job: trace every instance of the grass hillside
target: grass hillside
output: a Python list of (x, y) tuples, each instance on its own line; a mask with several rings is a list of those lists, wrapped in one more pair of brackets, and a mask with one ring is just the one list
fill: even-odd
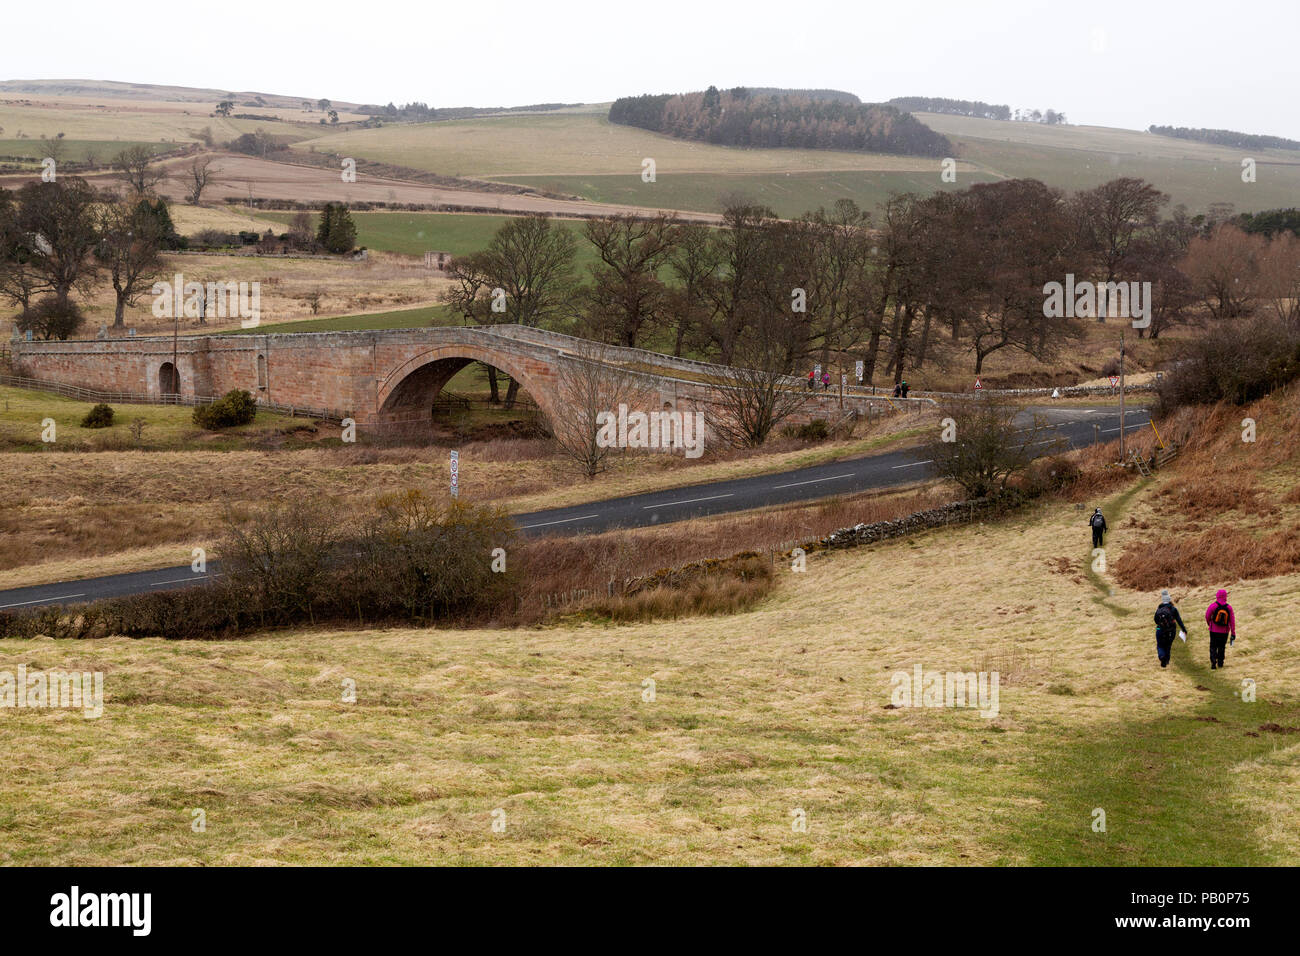
[[(1157, 594), (1127, 589), (1109, 574), (1093, 577), (1083, 510), (1057, 500), (995, 524), (937, 532), (861, 550), (813, 555), (804, 574), (779, 569), (777, 589), (755, 609), (735, 616), (613, 627), (577, 622), (522, 631), (452, 630), (276, 633), (242, 641), (192, 643), (114, 639), (69, 643), (0, 641), (0, 668), (103, 670), (105, 716), (26, 710), (0, 713), (0, 738), (14, 768), (0, 783), (0, 820), (25, 837), (0, 849), (5, 863), (128, 864), (398, 863), (1279, 864), (1300, 863), (1300, 817), (1293, 796), (1300, 779), (1300, 660), (1292, 641), (1300, 574), (1229, 583), (1241, 634), (1223, 671), (1209, 672), (1204, 627), (1196, 625), (1166, 671), (1156, 666), (1150, 618)], [(891, 708), (891, 676), (919, 665), (927, 670), (999, 672), (998, 714), (987, 718), (968, 708)], [(1146, 537), (1125, 520), (1184, 474), (1169, 472), (1101, 502), (1113, 519), (1110, 547), (1121, 552)], [(1189, 624), (1213, 592), (1206, 586), (1178, 592)], [(195, 808), (207, 815), (204, 833), (190, 828)], [(356, 703), (342, 701), (344, 681), (355, 682)], [(1253, 680), (1258, 700), (1242, 699), (1245, 678)], [(792, 829), (795, 810), (806, 814), (806, 833)]]
[[(1280, 150), (1242, 151), (1142, 132), (1098, 127), (1050, 126), (934, 114), (919, 114), (927, 124), (956, 141), (961, 157), (981, 169), (1012, 178), (1030, 177), (1067, 190), (1088, 189), (1120, 176), (1144, 178), (1171, 196), (1172, 204), (1185, 204), (1191, 213), (1205, 212), (1211, 202), (1232, 202), (1238, 212), (1292, 206), (1300, 189), (1300, 155)], [(1248, 156), (1257, 160), (1256, 183), (1243, 183), (1241, 160)]]

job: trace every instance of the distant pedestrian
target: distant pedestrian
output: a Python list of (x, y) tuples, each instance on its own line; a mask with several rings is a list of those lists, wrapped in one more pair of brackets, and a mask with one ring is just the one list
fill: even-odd
[(831, 378), (828, 372), (823, 372), (822, 379), (822, 384), (823, 390), (828, 390), (830, 384)]
[(1227, 601), (1227, 591), (1219, 588), (1214, 602), (1207, 608), (1205, 616), (1209, 628), (1211, 669), (1224, 667), (1226, 647), (1230, 639), (1235, 645), (1235, 615), (1232, 607)]
[(908, 395), (910, 387), (907, 380), (902, 381), (900, 386), (901, 392), (901, 397), (905, 399)]
[(815, 390), (815, 371), (810, 371), (808, 378), (807, 386), (808, 390)]
[(1107, 529), (1107, 524), (1100, 508), (1096, 508), (1089, 521), (1092, 531), (1092, 547), (1098, 548), (1103, 546), (1104, 534)]
[(901, 398), (901, 384), (896, 384), (893, 391), (893, 398)]
[(1170, 660), (1172, 643), (1176, 636), (1186, 641), (1186, 627), (1177, 609), (1173, 603), (1168, 589), (1161, 591), (1161, 601), (1155, 613), (1157, 655), (1162, 668), (1166, 667)]

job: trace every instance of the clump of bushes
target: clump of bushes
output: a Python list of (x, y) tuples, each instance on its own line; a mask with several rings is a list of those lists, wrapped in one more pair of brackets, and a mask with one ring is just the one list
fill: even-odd
[(782, 431), (788, 437), (811, 442), (818, 442), (826, 440), (830, 434), (830, 425), (825, 419), (815, 419), (805, 424), (788, 426)]
[(173, 639), (215, 639), (242, 631), (281, 626), (463, 623), (513, 614), (519, 582), (518, 570), (509, 564), (514, 540), (513, 522), (503, 510), (453, 501), (441, 505), (417, 490), (381, 497), (371, 515), (342, 524), (328, 507), (310, 502), (268, 507), (249, 515), (227, 517), (227, 534), (219, 549), (222, 575), (200, 586), (113, 599), (78, 609), (47, 608), (0, 615), (0, 637), (85, 638), (116, 634), (133, 637), (158, 636)]
[(1081, 478), (1081, 469), (1075, 461), (1062, 455), (1058, 455), (1035, 460), (1025, 471), (1021, 480), (1021, 488), (1027, 495), (1036, 496), (1066, 490), (1075, 485)]
[(82, 428), (95, 429), (111, 427), (114, 419), (114, 411), (108, 404), (100, 403), (92, 407), (88, 413), (83, 417), (80, 424)]
[(1185, 405), (1203, 405), (1227, 401), (1239, 406), (1256, 400), (1300, 377), (1300, 330), (1276, 317), (1260, 316), (1246, 321), (1216, 323), (1185, 344), (1178, 365), (1165, 375), (1159, 386), (1159, 395), (1166, 412)]
[(219, 430), (223, 428), (249, 424), (254, 420), (256, 413), (256, 403), (250, 391), (236, 389), (230, 391), (220, 399), (208, 405), (195, 406), (192, 415), (193, 423), (206, 430)]

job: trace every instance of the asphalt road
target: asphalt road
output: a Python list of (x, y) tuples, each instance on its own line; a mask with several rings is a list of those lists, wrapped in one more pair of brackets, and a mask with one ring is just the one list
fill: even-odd
[[(921, 449), (907, 449), (855, 459), (844, 460), (773, 474), (688, 486), (513, 516), (523, 535), (567, 534), (652, 525), (903, 485), (932, 477)], [(189, 565), (0, 591), (0, 610), (18, 610), (48, 605), (72, 605), (120, 596), (193, 586), (220, 574), (219, 564), (210, 561), (206, 573), (194, 573)], [(1061, 438), (1070, 449), (1115, 439), (1119, 431), (1119, 413), (1113, 408), (1043, 407), (1027, 410), (1047, 417), (1051, 431), (1040, 444), (1045, 454)], [(1130, 433), (1148, 426), (1149, 411), (1140, 405), (1127, 411), (1125, 429)]]

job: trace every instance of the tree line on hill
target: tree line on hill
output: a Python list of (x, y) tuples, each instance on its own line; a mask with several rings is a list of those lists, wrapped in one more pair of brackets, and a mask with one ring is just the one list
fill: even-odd
[(1300, 150), (1300, 141), (1270, 135), (1250, 134), (1230, 130), (1152, 125), (1147, 128), (1150, 133), (1176, 138), (1244, 149), (1263, 149)]
[(977, 376), (991, 354), (1013, 351), (1048, 361), (1083, 334), (1085, 321), (1116, 321), (1117, 310), (1102, 309), (1095, 298), (1063, 314), (1047, 306), (1048, 283), (1150, 283), (1150, 325), (1136, 332), (1155, 338), (1176, 325), (1259, 317), (1300, 328), (1300, 239), (1285, 230), (1272, 237), (1244, 233), (1233, 223), (1208, 224), (1179, 208), (1163, 215), (1168, 197), (1141, 179), (1122, 178), (1070, 195), (1034, 180), (1009, 180), (929, 195), (897, 194), (873, 214), (846, 200), (787, 221), (760, 205), (739, 201), (725, 208), (721, 229), (670, 218), (613, 217), (586, 221), (582, 233), (598, 258), (585, 282), (574, 267), (578, 239), (573, 231), (541, 216), (514, 219), (502, 226), (484, 251), (453, 259), (447, 300), (469, 324), (515, 323), (573, 333), (607, 344), (660, 349), (776, 376), (805, 375), (811, 364), (849, 369), (860, 359), (867, 384), (882, 376), (896, 383), (928, 362), (949, 363), (964, 355)]
[(385, 105), (364, 104), (352, 111), (386, 121), (419, 123), (472, 118), (486, 115), (523, 112), (546, 112), (583, 105), (578, 103), (544, 103), (512, 107), (456, 107), (434, 108), (423, 102), (415, 101), (398, 106), (391, 101)]
[(702, 92), (624, 97), (611, 104), (609, 122), (636, 127), (683, 139), (735, 147), (832, 149), (941, 157), (955, 155), (951, 142), (904, 111), (888, 104), (866, 104), (805, 94), (761, 95), (741, 86), (724, 92), (712, 86)]
[(1052, 109), (1043, 110), (1027, 108), (1018, 108), (1013, 111), (1010, 106), (1003, 104), (990, 104), (979, 101), (970, 101), (936, 97), (909, 96), (894, 98), (888, 101), (889, 104), (910, 112), (925, 112), (1008, 121), (1034, 122), (1049, 125), (1064, 125), (1067, 121), (1065, 114)]

